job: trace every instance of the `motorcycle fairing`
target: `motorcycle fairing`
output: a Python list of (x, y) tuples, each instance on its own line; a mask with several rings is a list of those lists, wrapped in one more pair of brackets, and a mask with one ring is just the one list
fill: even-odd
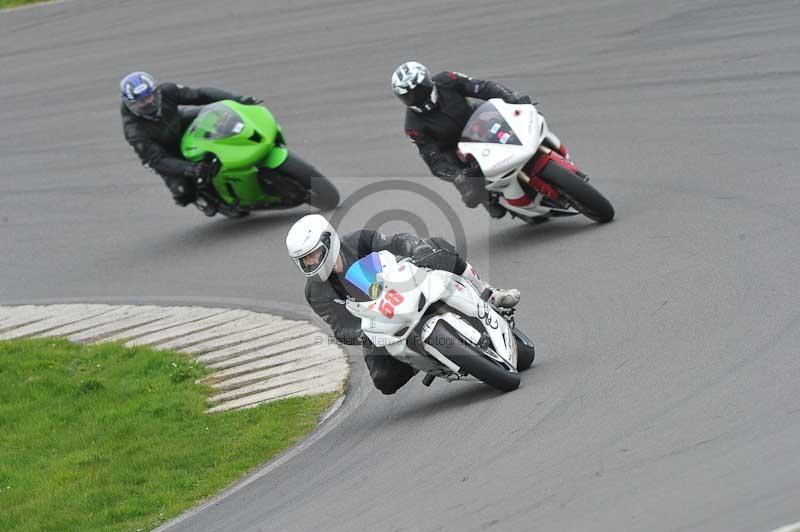
[[(363, 265), (356, 266), (361, 261), (374, 263), (376, 259), (380, 262), (380, 271), (375, 276), (375, 282), (382, 284), (380, 294), (377, 298), (367, 301), (347, 300), (346, 307), (353, 315), (361, 319), (361, 329), (375, 346), (386, 348), (389, 354), (423, 371), (429, 372), (444, 371), (439, 376), (453, 380), (461, 378), (453, 364), (432, 346), (423, 343), (427, 358), (408, 346), (406, 342), (432, 304), (442, 301), (454, 311), (427, 317), (422, 326), (423, 336), (430, 333), (438, 320), (445, 319), (467, 339), (477, 344), (485, 333), (490, 340), (494, 353), (489, 354), (512, 368), (516, 368), (516, 344), (507, 321), (495, 311), (493, 307), (481, 299), (476, 289), (466, 280), (450, 272), (419, 268), (407, 259), (397, 260), (393, 254), (386, 250), (370, 254), (353, 265), (363, 270)], [(389, 303), (387, 297), (393, 299), (392, 292), (402, 294), (402, 302), (392, 305), (391, 316), (387, 316), (385, 305)], [(457, 314), (477, 319), (482, 325), (483, 330), (479, 330)]]

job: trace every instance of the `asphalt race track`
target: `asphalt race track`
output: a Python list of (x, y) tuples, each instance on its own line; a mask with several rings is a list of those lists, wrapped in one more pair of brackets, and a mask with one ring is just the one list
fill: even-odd
[[(302, 279), (283, 253), (284, 234), (303, 209), (231, 222), (173, 206), (160, 178), (143, 170), (122, 137), (118, 114), (118, 79), (130, 70), (147, 69), (163, 80), (224, 87), (263, 98), (283, 125), (289, 145), (333, 178), (345, 198), (378, 180), (409, 179), (412, 190), (393, 191), (390, 183), (343, 215), (341, 229), (351, 230), (371, 219), (387, 231), (416, 229), (453, 238), (465, 227), (468, 258), (496, 285), (518, 287), (524, 293), (518, 323), (538, 343), (537, 361), (517, 391), (502, 395), (480, 385), (435, 382), (429, 390), (416, 379), (392, 397), (370, 390), (359, 362), (347, 418), (312, 445), (222, 501), (184, 519), (170, 530), (239, 531), (437, 531), (519, 530), (766, 531), (800, 520), (800, 213), (800, 105), (800, 5), (795, 1), (659, 1), (624, 0), (387, 2), (326, 0), (212, 2), (208, 1), (68, 1), (0, 14), (0, 303), (42, 300), (245, 299), (303, 313)], [(431, 178), (402, 132), (403, 109), (387, 85), (394, 66), (409, 58), (509, 84), (532, 95), (575, 159), (617, 208), (617, 221), (602, 227), (578, 217), (533, 227), (464, 209), (451, 186)], [(455, 227), (431, 200), (436, 192), (454, 207), (459, 223)]]

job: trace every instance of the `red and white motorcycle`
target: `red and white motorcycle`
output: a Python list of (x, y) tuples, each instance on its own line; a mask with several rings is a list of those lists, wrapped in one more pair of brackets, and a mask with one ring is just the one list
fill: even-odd
[(417, 267), (409, 258), (398, 259), (389, 251), (379, 251), (363, 257), (348, 268), (345, 279), (352, 297), (345, 302), (348, 311), (361, 320), (361, 330), (375, 346), (385, 348), (388, 354), (426, 374), (422, 384), (429, 385), (436, 377), (448, 380), (477, 380), (503, 391), (515, 390), (520, 384), (519, 371), (530, 368), (535, 356), (533, 343), (515, 327), (511, 311), (502, 314), (482, 298), (475, 287), (467, 280), (450, 272)]
[(513, 215), (534, 224), (552, 217), (583, 214), (593, 220), (602, 223), (610, 222), (614, 217), (614, 208), (606, 198), (588, 183), (588, 177), (574, 165), (559, 138), (550, 131), (544, 118), (532, 104), (508, 104), (499, 99), (490, 99), (476, 109), (462, 131), (462, 138), (458, 145), (460, 157), (466, 162), (478, 165), (487, 181), (486, 189), (499, 196), (499, 203)]

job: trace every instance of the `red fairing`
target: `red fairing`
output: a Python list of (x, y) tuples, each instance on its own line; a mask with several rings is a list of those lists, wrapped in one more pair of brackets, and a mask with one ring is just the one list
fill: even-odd
[(552, 200), (556, 200), (559, 196), (558, 192), (550, 185), (537, 176), (533, 176), (530, 181), (532, 186), (541, 193), (548, 198)]
[[(576, 166), (566, 159), (560, 152), (554, 151), (550, 151), (547, 153), (539, 153), (531, 165), (530, 162), (524, 170), (530, 177), (530, 182), (532, 187), (551, 200), (555, 200), (560, 196), (554, 188), (539, 177), (540, 173), (548, 163), (556, 164), (574, 173), (578, 170)], [(562, 144), (560, 151), (566, 152), (566, 148)]]
[(532, 201), (526, 194), (522, 196), (514, 199), (505, 198), (509, 205), (519, 207), (523, 207), (529, 205)]
[(567, 149), (566, 148), (564, 144), (562, 143), (558, 150), (557, 150), (559, 154), (566, 158), (568, 155)]
[(573, 173), (576, 173), (578, 169), (574, 164), (566, 159), (559, 152), (551, 151), (546, 154), (539, 154), (533, 166), (532, 171), (533, 175), (538, 175), (546, 165), (547, 163), (552, 162), (568, 170)]

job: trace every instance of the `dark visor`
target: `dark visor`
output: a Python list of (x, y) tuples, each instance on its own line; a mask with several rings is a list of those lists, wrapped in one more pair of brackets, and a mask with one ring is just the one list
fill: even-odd
[(160, 94), (157, 92), (153, 92), (148, 95), (140, 97), (133, 102), (132, 107), (138, 113), (145, 116), (156, 114), (158, 110), (160, 102)]
[(421, 84), (410, 90), (406, 93), (398, 96), (407, 106), (421, 106), (425, 104), (429, 101), (434, 86), (430, 82), (423, 81)]

